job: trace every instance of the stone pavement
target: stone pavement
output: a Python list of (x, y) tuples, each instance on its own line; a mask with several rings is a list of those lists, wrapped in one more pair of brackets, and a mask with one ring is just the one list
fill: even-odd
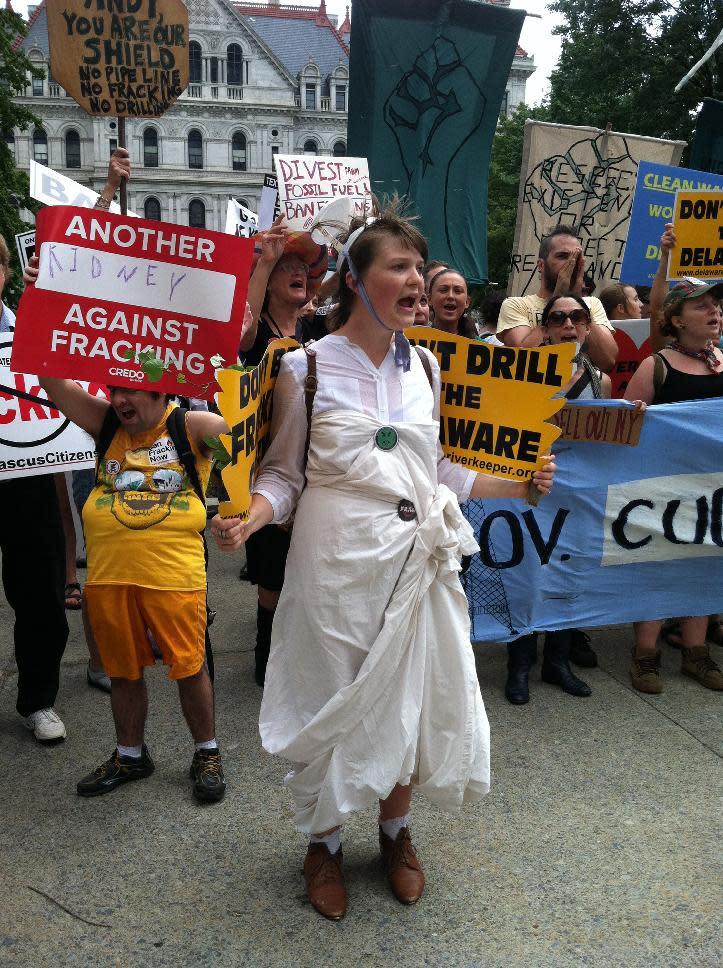
[(324, 922), (305, 901), (301, 872), (305, 842), (292, 826), (289, 800), (281, 786), (286, 767), (261, 752), (256, 726), (260, 694), (252, 679), (254, 591), (237, 577), (240, 561), (211, 552), (212, 598), (220, 613), (213, 629), (217, 664), (217, 719), (229, 790), (222, 804), (200, 807), (193, 801), (187, 774), (192, 750), (173, 687), (159, 667), (148, 673), (151, 706), (146, 738), (157, 767), (152, 777), (91, 801), (76, 797), (75, 781), (109, 755), (114, 746), (108, 698), (85, 684), (85, 657), (79, 613), (70, 613), (71, 631), (57, 707), (68, 728), (68, 741), (52, 748), (38, 746), (14, 713), (15, 683), (11, 636), (12, 614), (3, 600), (0, 613), (0, 968), (207, 966), (468, 966), (551, 968), (582, 965), (669, 968), (721, 965), (720, 803), (721, 697), (678, 675), (674, 651), (664, 652), (665, 693), (658, 698), (633, 693), (627, 675), (630, 629), (610, 628), (593, 633), (601, 667), (585, 675), (595, 692), (591, 699), (573, 699), (534, 678), (531, 704), (513, 708), (503, 699), (504, 648), (493, 645), (476, 646), (479, 675), (492, 727), (494, 786), (487, 800), (450, 817), (417, 798), (412, 830), (427, 872), (428, 889), (419, 905), (405, 909), (390, 896), (378, 867), (374, 810), (348, 824), (343, 842), (351, 911), (341, 923)]

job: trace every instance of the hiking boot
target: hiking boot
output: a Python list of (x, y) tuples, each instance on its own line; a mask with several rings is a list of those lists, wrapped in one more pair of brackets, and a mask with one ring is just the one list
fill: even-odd
[(193, 781), (193, 791), (197, 800), (205, 802), (221, 801), (225, 793), (226, 786), (219, 749), (201, 749), (195, 751), (190, 769), (190, 776)]
[(325, 917), (331, 920), (338, 920), (345, 916), (347, 908), (347, 897), (342, 869), (343, 856), (341, 847), (333, 856), (324, 843), (313, 843), (309, 845), (304, 864), (304, 876), (307, 895), (313, 907)]
[(586, 668), (595, 668), (598, 664), (597, 656), (590, 644), (591, 640), (589, 635), (583, 631), (578, 629), (571, 630), (570, 661), (579, 667)]
[(663, 682), (659, 673), (661, 655), (660, 651), (636, 657), (634, 648), (633, 650), (630, 671), (632, 687), (638, 691), (649, 694), (659, 694), (663, 692)]
[(394, 841), (379, 827), (379, 842), (382, 859), (392, 891), (397, 899), (402, 903), (408, 905), (416, 903), (422, 895), (425, 884), (425, 877), (411, 841), (409, 827), (402, 827)]
[(709, 689), (719, 691), (723, 690), (723, 673), (717, 664), (711, 659), (707, 645), (682, 649), (681, 673), (697, 680), (700, 684)]
[(110, 758), (96, 769), (78, 782), (77, 787), (78, 796), (91, 797), (101, 795), (111, 791), (121, 784), (150, 776), (155, 768), (145, 743), (142, 748), (142, 754), (140, 758), (121, 756), (116, 749)]
[(24, 719), (24, 725), (31, 731), (39, 742), (48, 744), (57, 742), (66, 738), (66, 729), (62, 721), (52, 707), (48, 707), (34, 712)]

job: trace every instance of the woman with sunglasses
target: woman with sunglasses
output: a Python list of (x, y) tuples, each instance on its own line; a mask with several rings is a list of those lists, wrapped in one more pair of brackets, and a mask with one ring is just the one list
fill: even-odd
[(558, 345), (566, 343), (575, 343), (580, 348), (575, 359), (577, 368), (561, 392), (568, 399), (610, 399), (612, 387), (610, 377), (592, 364), (586, 352), (586, 346), (592, 321), (590, 311), (582, 297), (574, 293), (567, 293), (550, 299), (544, 307), (540, 323), (544, 331), (543, 345)]

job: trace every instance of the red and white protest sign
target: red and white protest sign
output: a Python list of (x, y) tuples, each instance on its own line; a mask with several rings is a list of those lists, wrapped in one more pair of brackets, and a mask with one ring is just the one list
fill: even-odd
[[(40, 262), (38, 280), (22, 296), (17, 317), (12, 362), (13, 370), (50, 377), (69, 378), (212, 399), (217, 389), (211, 357), (219, 355), (228, 363), (237, 361), (254, 241), (214, 232), (59, 205), (41, 210), (36, 223), (37, 246)], [(160, 363), (144, 371), (141, 364), (151, 353)]]
[(622, 398), (629, 382), (639, 363), (651, 353), (649, 336), (650, 332), (650, 320), (646, 319), (614, 320), (615, 336), (618, 347), (618, 353), (615, 365), (610, 375), (612, 383), (612, 398)]

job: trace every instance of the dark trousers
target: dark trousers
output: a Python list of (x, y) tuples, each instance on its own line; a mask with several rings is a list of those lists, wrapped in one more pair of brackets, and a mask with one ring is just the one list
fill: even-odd
[(58, 691), (60, 664), (69, 633), (64, 606), (65, 562), (65, 544), (54, 482), (50, 475), (17, 478), (0, 482), (0, 550), (2, 554), (2, 582), (7, 600), (15, 613), (14, 640), (18, 677), (17, 711), (23, 716), (53, 705)]

